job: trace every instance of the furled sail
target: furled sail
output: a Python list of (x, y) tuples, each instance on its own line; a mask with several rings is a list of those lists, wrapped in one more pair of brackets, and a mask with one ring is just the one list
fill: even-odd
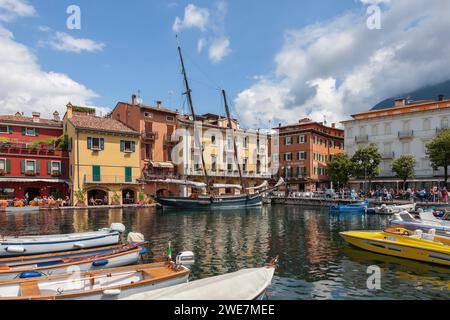
[(188, 185), (193, 186), (199, 188), (206, 187), (206, 184), (201, 182), (190, 181), (186, 180), (166, 179), (165, 180), (159, 179), (155, 179), (153, 180), (149, 180), (149, 182), (165, 183), (169, 184), (173, 184)]
[(242, 186), (241, 185), (233, 184), (215, 184), (214, 183), (213, 188), (218, 189), (223, 188), (227, 188), (242, 189)]
[(268, 187), (269, 185), (267, 181), (264, 181), (261, 185), (247, 188), (245, 189), (249, 190), (257, 190)]

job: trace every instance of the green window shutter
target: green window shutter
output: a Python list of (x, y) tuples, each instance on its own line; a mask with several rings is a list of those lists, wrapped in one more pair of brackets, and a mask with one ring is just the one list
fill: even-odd
[(92, 148), (92, 137), (88, 137), (87, 140), (87, 147), (90, 151)]
[(22, 135), (26, 135), (26, 130), (28, 130), (24, 127), (22, 127)]
[(100, 145), (100, 149), (103, 150), (104, 150), (104, 138), (100, 138), (99, 141)]
[(100, 182), (101, 180), (101, 171), (100, 166), (93, 166), (92, 169), (93, 181), (96, 182)]
[(136, 150), (136, 144), (133, 140), (131, 143), (132, 152), (135, 152)]
[(121, 140), (120, 143), (120, 152), (124, 152), (125, 148), (125, 141)]
[(9, 173), (7, 174), (11, 173), (11, 161), (10, 159), (6, 159), (6, 173)]
[(51, 161), (48, 161), (47, 164), (47, 174), (51, 175), (50, 174), (52, 173), (51, 166)]
[(132, 168), (130, 167), (125, 167), (125, 182), (130, 183), (132, 182)]
[(62, 162), (60, 164), (61, 175), (64, 175), (65, 173), (65, 164), (66, 163)]
[(25, 160), (21, 160), (21, 173), (24, 174), (25, 172)]
[(36, 160), (36, 173), (39, 174), (40, 172), (40, 160)]
[(13, 127), (9, 126), (8, 127), (8, 131), (11, 135), (13, 132)]
[(38, 136), (39, 134), (39, 129), (37, 128), (35, 128), (35, 136)]

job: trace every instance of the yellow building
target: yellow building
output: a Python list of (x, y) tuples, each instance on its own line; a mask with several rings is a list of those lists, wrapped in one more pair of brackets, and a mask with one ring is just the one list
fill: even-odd
[[(202, 149), (205, 162), (205, 167), (210, 180), (210, 184), (241, 185), (238, 164), (241, 170), (245, 188), (254, 187), (271, 178), (268, 163), (268, 135), (257, 131), (241, 129), (237, 121), (232, 119), (232, 126), (233, 130), (229, 130), (227, 118), (212, 114), (207, 114), (198, 117), (197, 131), (202, 133), (200, 138), (202, 146), (197, 146), (195, 142), (193, 121), (188, 117), (180, 117), (177, 122), (177, 138), (180, 142), (174, 150), (172, 160), (177, 166), (177, 173), (190, 181), (204, 182), (204, 176), (201, 158)], [(236, 193), (232, 188), (216, 188), (219, 194)], [(238, 150), (238, 163), (236, 163), (233, 141), (235, 137)]]
[(95, 109), (73, 106), (69, 102), (64, 120), (64, 132), (68, 139), (70, 164), (69, 176), (71, 183), (71, 193), (74, 205), (81, 201), (80, 191), (86, 191), (84, 203), (89, 205), (135, 203), (141, 190), (141, 186), (138, 180), (141, 176), (140, 159), (140, 134), (118, 121), (111, 118), (95, 117)]

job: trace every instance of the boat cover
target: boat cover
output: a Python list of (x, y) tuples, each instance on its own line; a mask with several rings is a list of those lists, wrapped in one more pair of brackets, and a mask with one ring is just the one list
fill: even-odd
[(157, 182), (162, 183), (173, 184), (190, 185), (198, 188), (205, 187), (206, 187), (206, 184), (204, 183), (192, 181), (184, 180), (168, 179), (164, 180), (160, 179), (155, 179), (153, 180), (148, 180), (151, 182)]
[(261, 185), (247, 188), (245, 189), (250, 190), (256, 190), (264, 188), (269, 186), (268, 182), (266, 181), (264, 181)]
[(242, 189), (242, 186), (241, 185), (233, 184), (215, 184), (214, 183), (213, 188), (218, 189), (223, 188), (227, 188)]
[(160, 289), (153, 290), (129, 296), (123, 300), (252, 300), (260, 296), (271, 283), (274, 274), (275, 268), (271, 267), (244, 269), (233, 273), (207, 278)]

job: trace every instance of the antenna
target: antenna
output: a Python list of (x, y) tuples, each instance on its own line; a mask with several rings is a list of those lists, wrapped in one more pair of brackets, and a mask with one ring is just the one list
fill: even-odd
[(324, 125), (328, 124), (327, 123), (326, 115), (323, 115), (324, 121)]
[(139, 88), (137, 95), (137, 104), (141, 106), (142, 106), (143, 101), (141, 96), (141, 92)]

